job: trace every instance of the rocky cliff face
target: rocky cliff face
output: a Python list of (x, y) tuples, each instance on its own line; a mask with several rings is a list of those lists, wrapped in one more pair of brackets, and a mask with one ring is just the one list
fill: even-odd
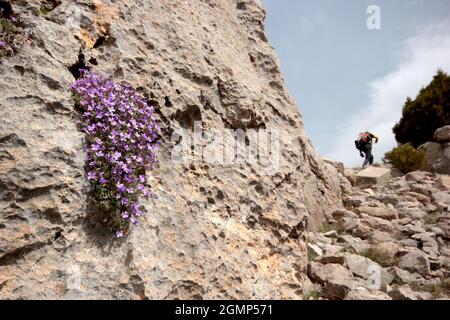
[[(274, 50), (268, 43), (264, 30), (265, 12), (259, 0), (157, 0), (113, 1), (87, 0), (46, 2), (47, 10), (40, 10), (43, 1), (14, 1), (13, 8), (29, 38), (19, 53), (2, 61), (0, 65), (0, 298), (97, 298), (150, 299), (163, 298), (300, 298), (306, 271), (305, 228), (318, 228), (322, 216), (339, 201), (340, 185), (317, 156), (305, 134), (298, 108), (287, 92)], [(154, 105), (162, 128), (158, 168), (149, 174), (155, 196), (153, 200), (145, 204), (147, 214), (125, 239), (117, 240), (105, 229), (95, 203), (89, 197), (89, 185), (84, 177), (85, 153), (84, 135), (77, 130), (79, 116), (68, 87), (78, 75), (81, 66), (134, 85)], [(271, 151), (280, 156), (266, 165), (249, 161), (212, 164), (206, 160), (177, 161), (175, 156), (199, 122), (207, 138), (214, 130), (242, 130), (247, 134), (272, 130), (281, 139), (271, 142), (280, 149)]]

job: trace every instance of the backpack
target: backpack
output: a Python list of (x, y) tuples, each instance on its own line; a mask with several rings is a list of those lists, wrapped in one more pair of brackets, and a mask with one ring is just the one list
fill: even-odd
[(365, 133), (360, 133), (358, 136), (358, 140), (354, 140), (356, 149), (360, 150), (361, 151), (366, 143), (369, 141), (369, 135), (366, 131)]

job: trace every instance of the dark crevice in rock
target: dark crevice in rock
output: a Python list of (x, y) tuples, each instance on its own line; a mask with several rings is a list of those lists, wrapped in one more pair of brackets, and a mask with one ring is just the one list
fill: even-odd
[(12, 7), (10, 3), (7, 1), (0, 1), (0, 17), (2, 17), (9, 18), (13, 13)]
[(52, 90), (63, 90), (59, 82), (43, 74), (41, 74), (40, 77), (43, 83), (45, 83), (49, 89), (50, 88)]
[(85, 61), (85, 57), (83, 53), (80, 51), (78, 58), (78, 61), (73, 65), (68, 68), (70, 72), (71, 72), (75, 79), (79, 79), (81, 75), (81, 70), (89, 70), (89, 69), (86, 65)]
[(236, 9), (241, 10), (245, 10), (247, 9), (246, 4), (245, 2), (240, 2), (236, 5)]
[(98, 65), (98, 63), (97, 59), (92, 57), (92, 58), (89, 59), (89, 63), (91, 63), (93, 65)]
[(93, 47), (94, 48), (96, 49), (97, 48), (103, 45), (106, 39), (106, 37), (104, 36), (100, 36), (96, 41)]
[(19, 72), (20, 75), (23, 76), (25, 72), (26, 71), (24, 67), (19, 65), (15, 65), (14, 68), (17, 72)]
[(66, 107), (59, 101), (53, 101), (45, 103), (46, 109), (47, 110), (51, 113), (54, 114), (69, 114), (73, 111), (72, 110)]
[(165, 100), (164, 105), (164, 106), (168, 108), (172, 108), (173, 106), (173, 104), (170, 100), (168, 96), (167, 96), (163, 99)]
[(24, 140), (20, 138), (17, 134), (13, 133), (0, 137), (0, 146), (5, 147), (16, 147), (18, 146), (23, 147), (27, 147), (27, 146)]
[(24, 189), (20, 191), (19, 196), (19, 201), (23, 202), (26, 201), (30, 200), (32, 198), (38, 197), (40, 196), (49, 194), (51, 190), (58, 190), (62, 188), (62, 186), (48, 185), (49, 186), (38, 187), (31, 189)]
[(200, 108), (199, 107), (195, 105), (191, 105), (186, 108), (184, 111), (178, 110), (175, 115), (175, 120), (184, 128), (194, 128), (194, 123), (198, 121), (202, 121), (202, 117)]
[(54, 241), (58, 240), (61, 236), (62, 235), (62, 231), (57, 231), (55, 234), (53, 241)]
[(37, 242), (35, 243), (29, 244), (11, 251), (0, 257), (0, 266), (6, 266), (15, 264), (17, 260), (21, 259), (23, 256), (30, 252), (38, 249), (46, 245), (48, 243), (42, 242)]

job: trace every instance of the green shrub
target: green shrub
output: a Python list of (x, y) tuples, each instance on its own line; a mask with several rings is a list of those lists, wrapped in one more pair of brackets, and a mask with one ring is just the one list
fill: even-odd
[(377, 263), (383, 267), (387, 267), (391, 265), (393, 262), (393, 260), (389, 254), (389, 253), (383, 250), (377, 249), (376, 247), (372, 247), (367, 250), (361, 253), (361, 255)]
[(316, 290), (313, 290), (308, 292), (303, 296), (303, 300), (319, 300), (320, 298), (320, 292)]
[(22, 29), (21, 24), (18, 18), (14, 16), (7, 17), (0, 17), (0, 61), (4, 58), (16, 54), (27, 40), (27, 37)]
[(44, 15), (48, 15), (49, 14), (51, 10), (48, 8), (43, 4), (41, 4), (40, 9), (40, 14), (46, 16)]
[(396, 140), (401, 144), (411, 143), (416, 148), (429, 141), (433, 141), (433, 137), (435, 130), (443, 126), (450, 124), (450, 76), (440, 69), (434, 77), (430, 84), (426, 87), (421, 89), (418, 95), (415, 99), (408, 98), (403, 106), (402, 117), (398, 123), (394, 126), (393, 130)]
[(0, 21), (0, 30), (3, 32), (7, 33), (11, 33), (16, 31), (16, 28), (12, 21), (9, 20), (5, 18), (1, 18)]
[(419, 170), (424, 167), (425, 164), (426, 154), (424, 150), (417, 150), (409, 144), (405, 144), (395, 148), (391, 151), (385, 154), (385, 160), (400, 170), (404, 173)]

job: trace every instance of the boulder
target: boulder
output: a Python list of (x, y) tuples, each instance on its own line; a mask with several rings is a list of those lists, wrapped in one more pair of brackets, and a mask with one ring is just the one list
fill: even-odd
[(450, 142), (442, 143), (432, 142), (428, 142), (424, 144), (419, 148), (425, 150), (426, 154), (426, 159), (425, 170), (432, 172), (449, 175), (450, 173)]
[(428, 292), (425, 292), (421, 291), (417, 292), (412, 290), (409, 285), (406, 284), (406, 285), (399, 287), (388, 292), (388, 295), (394, 300), (428, 300), (432, 299), (432, 294)]
[(356, 184), (356, 174), (354, 170), (350, 169), (345, 169), (344, 171), (344, 175), (351, 184), (353, 186), (357, 185)]
[(356, 185), (360, 186), (364, 186), (381, 185), (388, 183), (390, 176), (391, 170), (387, 168), (377, 167), (369, 167), (359, 172), (356, 176)]
[(338, 237), (337, 241), (338, 243), (343, 245), (351, 252), (356, 254), (360, 254), (367, 251), (370, 247), (370, 244), (360, 238), (354, 237), (350, 235), (346, 234), (347, 235), (342, 235)]
[(432, 256), (438, 256), (439, 254), (439, 247), (437, 242), (435, 239), (435, 234), (430, 232), (426, 232), (424, 233), (420, 233), (412, 235), (411, 238), (420, 241), (421, 246), (423, 251), (429, 255)]
[(323, 158), (323, 160), (324, 162), (329, 164), (335, 167), (338, 171), (340, 173), (343, 175), (344, 175), (345, 169), (344, 164), (341, 162), (340, 162), (333, 160), (325, 158)]
[(450, 190), (450, 176), (448, 175), (441, 175), (438, 180), (439, 186), (444, 189), (449, 190)]
[(337, 254), (344, 251), (345, 248), (343, 247), (338, 245), (324, 244), (322, 247), (325, 256), (326, 255), (330, 255)]
[(387, 220), (391, 220), (398, 219), (398, 211), (394, 208), (371, 207), (367, 206), (362, 206), (357, 209), (359, 213), (361, 213), (380, 218)]
[(406, 193), (406, 195), (414, 198), (418, 201), (425, 205), (430, 203), (430, 197), (421, 193), (419, 193), (411, 191), (411, 192)]
[(392, 298), (387, 294), (383, 292), (376, 290), (370, 289), (363, 287), (358, 287), (353, 289), (346, 295), (346, 296), (344, 300), (392, 300)]
[(393, 281), (394, 277), (377, 263), (373, 261), (368, 258), (358, 255), (354, 254), (350, 254), (346, 253), (345, 256), (345, 264), (351, 272), (355, 275), (367, 280), (369, 280), (374, 272), (379, 272), (380, 279), (380, 286), (385, 288), (389, 284)]
[(323, 255), (323, 251), (322, 250), (318, 245), (309, 243), (307, 244), (308, 250), (308, 251), (315, 255), (315, 256), (319, 256)]
[(364, 196), (356, 195), (352, 195), (345, 198), (344, 197), (344, 201), (345, 205), (352, 207), (357, 207), (362, 205), (367, 202), (366, 198)]
[(430, 262), (426, 254), (418, 250), (414, 250), (406, 254), (400, 258), (398, 265), (401, 268), (414, 273), (415, 272), (423, 276), (427, 276), (431, 271), (430, 266)]
[(343, 209), (336, 209), (332, 214), (333, 218), (338, 220), (341, 219), (345, 217), (353, 218), (357, 218), (358, 216), (353, 212), (349, 210)]
[(441, 143), (443, 143), (450, 142), (450, 125), (447, 125), (436, 130), (434, 134), (434, 141)]
[(346, 260), (345, 254), (339, 253), (337, 254), (330, 254), (324, 255), (318, 259), (317, 258), (317, 262), (319, 262), (323, 264), (335, 264), (344, 265)]
[(361, 223), (362, 223), (373, 229), (375, 229), (383, 232), (392, 233), (394, 230), (393, 224), (387, 220), (376, 217), (371, 216), (362, 214), (362, 216)]
[(406, 181), (410, 181), (419, 182), (425, 180), (425, 179), (429, 174), (429, 173), (422, 171), (412, 171), (414, 172), (410, 172), (405, 175), (405, 179)]
[(394, 194), (385, 194), (381, 193), (383, 194), (377, 195), (377, 200), (384, 204), (390, 204), (395, 206), (396, 205), (400, 202), (400, 198), (398, 195)]
[(389, 262), (393, 262), (399, 255), (402, 249), (401, 248), (398, 244), (392, 241), (384, 241), (386, 242), (381, 242), (373, 245), (372, 249), (376, 252), (377, 252), (386, 257), (389, 261)]
[(333, 279), (327, 282), (324, 286), (322, 290), (322, 296), (327, 299), (334, 300), (341, 300), (345, 298), (352, 290), (362, 287), (366, 285), (365, 281), (355, 278), (349, 279)]
[(311, 280), (318, 283), (323, 284), (330, 281), (338, 279), (341, 280), (349, 280), (353, 278), (352, 273), (348, 269), (343, 266), (339, 264), (335, 264), (331, 263), (326, 265), (316, 262), (311, 262), (308, 264), (307, 271), (308, 275)]
[(424, 279), (423, 277), (417, 273), (411, 273), (398, 267), (393, 267), (388, 269), (388, 272), (394, 277), (394, 281), (397, 283), (406, 284), (410, 284), (419, 283), (425, 280)]

